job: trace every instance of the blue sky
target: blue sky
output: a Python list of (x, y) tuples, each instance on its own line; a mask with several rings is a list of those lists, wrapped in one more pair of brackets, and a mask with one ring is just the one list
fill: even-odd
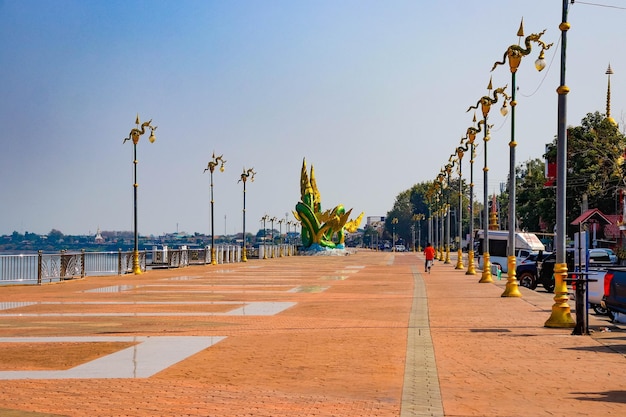
[[(150, 234), (179, 231), (210, 233), (209, 173), (202, 173), (214, 152), (227, 160), (225, 172), (214, 174), (215, 225), (217, 234), (241, 232), (243, 188), (238, 181), (243, 168), (253, 167), (258, 174), (246, 191), (246, 231), (256, 231), (264, 214), (280, 218), (293, 210), (300, 197), (299, 179), (303, 157), (314, 166), (324, 208), (342, 204), (368, 216), (384, 216), (392, 207), (397, 194), (417, 183), (433, 179), (452, 153), (473, 118), (466, 110), (485, 94), (490, 75), (496, 88), (511, 83), (508, 66), (489, 71), (509, 45), (518, 43), (516, 33), (522, 16), (526, 34), (548, 29), (542, 40), (556, 44), (545, 54), (549, 66), (540, 74), (533, 69), (537, 49), (524, 59), (517, 76), (518, 91), (516, 120), (517, 162), (539, 157), (556, 134), (557, 88), (559, 83), (561, 0), (340, 1), (266, 1), (0, 0), (0, 196), (0, 235), (26, 231), (44, 234), (55, 228), (66, 234), (86, 234), (97, 230), (133, 230), (132, 144), (121, 144), (134, 124), (136, 114), (158, 126), (156, 143), (150, 145), (145, 134), (138, 145), (139, 233)], [(578, 2), (570, 6), (567, 60), (568, 124), (578, 125), (587, 112), (606, 111), (607, 64), (613, 67), (611, 114), (624, 128), (626, 93), (626, 57), (619, 49), (626, 36), (626, 0), (602, 0), (604, 7)], [(497, 192), (507, 177), (511, 119), (500, 117), (498, 105), (489, 116), (494, 126), (489, 144), (489, 189)], [(482, 196), (482, 142), (474, 169), (477, 196)], [(466, 157), (464, 173), (470, 172)]]

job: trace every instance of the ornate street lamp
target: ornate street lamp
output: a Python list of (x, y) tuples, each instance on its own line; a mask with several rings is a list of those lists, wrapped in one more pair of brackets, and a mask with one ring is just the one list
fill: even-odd
[(440, 260), (441, 256), (440, 244), (439, 233), (440, 229), (439, 225), (440, 215), (440, 185), (439, 178), (437, 178), (434, 183), (435, 187), (435, 191), (434, 200), (435, 204), (434, 215), (433, 236), (435, 252), (435, 259)]
[[(469, 149), (466, 143), (465, 147), (461, 146), (457, 147), (456, 152), (458, 160), (459, 187), (458, 194), (458, 227), (457, 236), (458, 240), (457, 263), (454, 269), (463, 269), (464, 267), (462, 257), (462, 227), (463, 207), (462, 203), (463, 195), (462, 172), (462, 160), (465, 152)], [(462, 138), (460, 144), (463, 145), (466, 138)]]
[(223, 159), (223, 155), (216, 157), (213, 151), (212, 159), (208, 163), (207, 168), (202, 172), (210, 171), (210, 196), (211, 218), (211, 265), (216, 265), (217, 263), (215, 246), (214, 241), (214, 209), (213, 186), (213, 174), (216, 166), (220, 164), (220, 173), (225, 171), (224, 164), (227, 162)]
[(151, 133), (149, 139), (150, 143), (154, 143), (155, 139), (154, 131), (158, 128), (155, 126), (151, 126), (151, 120), (148, 121), (141, 124), (137, 113), (135, 124), (136, 122), (136, 127), (131, 130), (128, 137), (123, 140), (123, 143), (131, 139), (133, 143), (133, 183), (134, 195), (133, 199), (134, 205), (134, 239), (133, 262), (133, 273), (137, 275), (142, 273), (139, 260), (138, 239), (138, 225), (137, 202), (137, 191), (138, 187), (137, 178), (137, 144), (140, 138), (145, 132), (146, 127), (150, 129)]
[[(488, 227), (489, 221), (488, 204), (489, 200), (488, 191), (488, 163), (487, 142), (489, 141), (488, 128), (485, 128), (484, 135), (484, 161), (483, 176), (484, 186), (483, 231), (483, 269), (480, 283), (489, 283), (493, 282), (491, 271), (491, 267), (489, 251), (489, 238)], [(493, 98), (489, 97), (489, 94), (480, 98), (476, 105), (469, 107), (467, 111), (475, 109), (480, 105), (483, 116), (483, 125), (487, 126), (488, 115), (492, 105), (498, 101), (498, 95), (502, 95), (505, 100), (505, 105), (509, 97), (504, 91), (507, 86), (495, 89), (493, 93)], [(491, 77), (487, 88), (490, 93), (493, 88)]]
[(246, 169), (245, 166), (238, 182), (243, 182), (243, 245), (242, 243), (243, 249), (242, 258), (242, 262), (247, 262), (247, 256), (246, 233), (246, 183), (249, 178), (252, 183), (254, 180), (255, 173), (253, 169), (254, 168)]
[(570, 328), (575, 326), (568, 302), (569, 298), (567, 286), (565, 280), (567, 276), (566, 249), (566, 197), (567, 163), (566, 113), (566, 96), (570, 90), (565, 84), (566, 66), (566, 51), (567, 35), (570, 25), (567, 20), (569, 0), (562, 0), (562, 21), (559, 26), (561, 33), (561, 51), (560, 84), (557, 89), (558, 97), (557, 152), (556, 229), (555, 243), (556, 261), (554, 268), (555, 285), (553, 306), (551, 315), (544, 325), (545, 327), (558, 328)]
[(393, 229), (392, 238), (392, 251), (395, 252), (395, 242), (396, 240), (395, 235), (396, 237), (395, 232), (396, 225), (398, 222), (398, 218), (394, 217), (391, 222), (392, 224), (392, 231)]
[[(413, 233), (415, 230), (416, 227), (418, 231), (418, 245), (417, 252), (421, 252), (421, 221), (425, 218), (424, 214), (420, 213), (413, 215), (412, 220), (418, 224), (414, 224)], [(415, 252), (416, 250), (415, 245), (415, 237), (413, 234), (413, 252)]]
[(445, 253), (445, 257), (444, 264), (451, 264), (450, 255), (450, 235), (451, 231), (450, 222), (451, 215), (450, 214), (450, 178), (452, 169), (454, 165), (452, 161), (453, 155), (449, 159), (449, 163), (445, 167), (443, 172), (446, 177), (446, 236)]
[(438, 261), (444, 261), (445, 259), (444, 253), (445, 253), (445, 221), (447, 207), (444, 198), (444, 189), (446, 188), (445, 181), (445, 177), (443, 168), (438, 175), (437, 179), (439, 186), (440, 199), (441, 203), (439, 209), (439, 252)]
[(266, 246), (267, 236), (266, 221), (269, 220), (269, 216), (266, 214), (260, 219), (263, 223), (263, 259), (267, 259), (267, 244)]
[(283, 218), (282, 217), (279, 221), (278, 219), (279, 227), (279, 257), (283, 257), (283, 249), (282, 228), (282, 224), (287, 220)]
[[(535, 42), (542, 47), (538, 58), (535, 63), (535, 66), (538, 71), (542, 71), (546, 65), (544, 58), (544, 52), (552, 46), (552, 44), (546, 44), (540, 39), (546, 30), (541, 32), (532, 34), (525, 38), (525, 49), (518, 45), (510, 45), (504, 54), (502, 61), (494, 63), (491, 72), (499, 65), (503, 65), (508, 57), (508, 59), (512, 80), (511, 100), (511, 138), (509, 144), (510, 151), (509, 184), (508, 225), (508, 263), (507, 283), (504, 291), (501, 297), (521, 297), (516, 276), (516, 253), (515, 246), (516, 216), (516, 185), (515, 162), (515, 151), (517, 143), (515, 141), (515, 123), (516, 95), (516, 73), (523, 57), (531, 53), (531, 42)], [(517, 33), (517, 35), (520, 39), (524, 36), (523, 23), (523, 18)], [(503, 106), (503, 116), (507, 113)]]
[(274, 258), (274, 246), (275, 242), (274, 237), (274, 222), (278, 220), (277, 219), (274, 215), (274, 217), (270, 218), (271, 226), (271, 243), (270, 247), (271, 249), (271, 253), (270, 257)]
[[(474, 238), (474, 182), (473, 169), (475, 154), (475, 139), (477, 133), (481, 132), (481, 124), (484, 122), (481, 120), (476, 127), (472, 126), (467, 129), (466, 136), (465, 138), (470, 146), (469, 148), (470, 154), (470, 173), (469, 196), (469, 214), (470, 220), (469, 229), (470, 233), (469, 235), (468, 264), (468, 268), (465, 275), (476, 275), (475, 267)], [(473, 122), (476, 124), (476, 115), (474, 112)]]

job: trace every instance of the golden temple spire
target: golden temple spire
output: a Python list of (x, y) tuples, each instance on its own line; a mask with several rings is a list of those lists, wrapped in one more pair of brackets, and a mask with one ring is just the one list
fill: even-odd
[(605, 73), (606, 74), (608, 78), (607, 91), (606, 112), (606, 116), (609, 121), (614, 125), (617, 126), (617, 124), (615, 120), (610, 116), (610, 98), (611, 94), (610, 83), (610, 78), (613, 73), (613, 71), (609, 63), (608, 67)]

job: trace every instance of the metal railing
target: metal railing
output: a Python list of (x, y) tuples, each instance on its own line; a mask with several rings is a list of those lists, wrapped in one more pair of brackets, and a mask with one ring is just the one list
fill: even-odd
[[(133, 251), (104, 252), (62, 251), (54, 253), (44, 253), (40, 251), (36, 254), (0, 255), (0, 284), (38, 284), (49, 283), (89, 276), (121, 275), (133, 272)], [(210, 264), (210, 246), (200, 249), (191, 249), (187, 248), (175, 249), (165, 248), (139, 252), (139, 259), (141, 270), (164, 268), (178, 268), (194, 265)], [(260, 259), (274, 257), (295, 255), (295, 245), (269, 245), (258, 249), (249, 248), (247, 254), (248, 259), (256, 258)], [(242, 262), (242, 248), (237, 245), (216, 245), (217, 264)]]

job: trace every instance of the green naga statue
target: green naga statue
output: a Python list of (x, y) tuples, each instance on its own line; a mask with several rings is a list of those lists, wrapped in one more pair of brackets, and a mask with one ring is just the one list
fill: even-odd
[(311, 166), (310, 177), (307, 173), (306, 160), (303, 159), (300, 184), (301, 188), (301, 201), (296, 204), (296, 210), (293, 214), (297, 220), (301, 222), (302, 238), (302, 243), (304, 247), (310, 250), (320, 251), (334, 249), (345, 249), (345, 232), (355, 233), (365, 213), (361, 213), (355, 220), (348, 220), (353, 209), (346, 211), (342, 204), (322, 213), (321, 197), (316, 183), (313, 166)]

